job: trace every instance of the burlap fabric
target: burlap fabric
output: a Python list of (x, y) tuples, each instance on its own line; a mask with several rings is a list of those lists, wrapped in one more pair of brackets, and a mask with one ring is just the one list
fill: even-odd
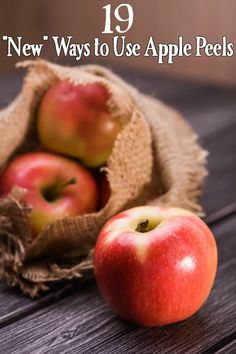
[(0, 265), (1, 275), (11, 285), (19, 285), (23, 292), (33, 297), (39, 294), (41, 290), (46, 290), (53, 281), (83, 276), (87, 270), (92, 269), (92, 260), (91, 253), (100, 229), (109, 218), (118, 212), (129, 207), (145, 204), (157, 204), (183, 207), (200, 214), (202, 209), (198, 203), (203, 180), (206, 173), (205, 165), (206, 153), (197, 143), (197, 136), (179, 114), (159, 101), (142, 94), (105, 68), (93, 65), (74, 67), (63, 67), (40, 60), (20, 63), (19, 66), (29, 68), (21, 92), (11, 105), (0, 112), (0, 165), (3, 170), (10, 158), (27, 151), (33, 151), (38, 148), (38, 139), (35, 127), (37, 107), (41, 98), (48, 88), (60, 80), (67, 79), (76, 84), (98, 82), (106, 86), (111, 95), (108, 105), (113, 116), (123, 121), (124, 127), (117, 138), (106, 168), (111, 190), (111, 197), (105, 208), (95, 213), (76, 217), (67, 217), (48, 226), (34, 241), (31, 237), (28, 219), (31, 207), (23, 202), (22, 197), (27, 192), (16, 187), (8, 197), (0, 200)]

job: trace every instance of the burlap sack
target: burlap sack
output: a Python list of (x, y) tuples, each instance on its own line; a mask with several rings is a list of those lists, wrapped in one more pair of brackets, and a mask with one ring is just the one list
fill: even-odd
[(53, 281), (75, 277), (81, 277), (87, 270), (92, 269), (91, 251), (101, 228), (108, 219), (116, 213), (129, 207), (145, 204), (158, 204), (183, 207), (201, 214), (201, 208), (198, 202), (202, 184), (206, 171), (205, 166), (206, 154), (197, 143), (197, 136), (179, 114), (159, 101), (142, 94), (105, 68), (93, 65), (74, 67), (63, 67), (40, 60), (20, 63), (18, 66), (29, 68), (21, 92), (11, 105), (0, 112), (0, 165), (2, 169), (10, 159), (18, 154), (36, 149), (39, 144), (35, 124), (37, 107), (41, 98), (48, 88), (60, 80), (67, 79), (77, 84), (99, 82), (107, 87), (111, 95), (108, 105), (112, 114), (123, 121), (124, 127), (117, 138), (107, 166), (107, 172), (111, 190), (111, 197), (104, 209), (88, 215), (66, 218), (49, 225), (45, 229), (36, 239), (32, 241), (28, 220), (31, 207), (22, 201), (22, 196), (27, 192), (16, 187), (8, 197), (0, 200), (0, 263), (1, 275), (11, 285), (19, 285), (23, 292), (33, 297), (39, 294), (40, 290), (46, 290)]

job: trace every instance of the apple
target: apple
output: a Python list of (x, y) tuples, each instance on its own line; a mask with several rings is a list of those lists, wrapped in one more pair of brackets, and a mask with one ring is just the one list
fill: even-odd
[(43, 97), (39, 105), (38, 116), (38, 127), (39, 137), (43, 146), (52, 151), (80, 159), (83, 163), (89, 167), (97, 167), (104, 164), (111, 153), (116, 138), (122, 127), (119, 119), (113, 117), (108, 109), (107, 103), (110, 96), (106, 88), (101, 83), (94, 83), (83, 85), (75, 85), (68, 81), (63, 80), (49, 89)]
[(5, 196), (10, 193), (14, 186), (22, 187), (27, 190), (26, 201), (32, 205), (32, 211), (30, 217), (30, 221), (33, 235), (37, 235), (47, 224), (64, 217), (79, 215), (95, 211), (97, 204), (97, 188), (96, 183), (92, 175), (86, 169), (75, 162), (63, 157), (52, 154), (41, 152), (35, 152), (23, 155), (12, 161), (0, 178), (0, 195)]
[(205, 223), (195, 215), (183, 209), (142, 206), (125, 211), (115, 216), (106, 223), (99, 236), (96, 245), (94, 255), (94, 266), (97, 283), (104, 298), (113, 309), (117, 313), (123, 318), (134, 323), (150, 327), (169, 324), (183, 320), (191, 316), (203, 305), (209, 294), (215, 278), (217, 266), (217, 249), (214, 237)]

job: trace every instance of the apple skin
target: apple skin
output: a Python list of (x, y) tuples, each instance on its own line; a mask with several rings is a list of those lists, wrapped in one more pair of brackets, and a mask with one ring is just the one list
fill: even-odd
[(115, 140), (122, 127), (118, 119), (114, 118), (109, 111), (107, 105), (109, 98), (109, 94), (107, 90), (103, 85), (96, 83), (81, 85), (75, 85), (64, 79), (49, 89), (43, 97), (39, 106), (38, 117), (38, 129), (40, 141), (48, 150), (78, 158), (88, 167), (97, 167), (104, 164), (111, 153)]
[[(22, 187), (27, 190), (26, 201), (32, 205), (32, 210), (30, 220), (33, 236), (37, 235), (47, 224), (64, 217), (79, 215), (95, 211), (97, 203), (97, 188), (96, 183), (92, 175), (84, 168), (77, 163), (66, 158), (52, 154), (40, 152), (26, 154), (19, 157), (12, 161), (0, 178), (0, 195), (5, 196), (10, 193), (14, 186)], [(60, 188), (65, 183), (72, 179), (76, 179), (76, 183)], [(54, 191), (54, 195), (49, 198), (51, 192)], [(48, 197), (45, 196), (45, 191), (47, 191)]]
[[(213, 285), (217, 268), (217, 249), (215, 240), (210, 230), (204, 222), (193, 214), (185, 210), (176, 208), (165, 208), (145, 206), (131, 209), (119, 214), (106, 223), (98, 238), (94, 254), (94, 266), (97, 283), (102, 295), (115, 312), (128, 321), (148, 327), (164, 325), (180, 321), (192, 316), (203, 304), (207, 298)], [(137, 224), (145, 225), (144, 219), (149, 221), (150, 232), (136, 232)]]

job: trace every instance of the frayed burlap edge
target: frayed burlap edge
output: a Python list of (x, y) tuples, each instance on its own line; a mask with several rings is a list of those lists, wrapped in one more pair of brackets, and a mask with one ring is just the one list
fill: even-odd
[[(154, 160), (151, 186), (151, 190), (154, 190), (154, 196), (151, 196), (147, 204), (152, 205), (174, 206), (185, 208), (195, 213), (200, 216), (204, 215), (201, 205), (199, 201), (201, 195), (203, 182), (208, 173), (206, 167), (206, 163), (208, 152), (201, 147), (198, 142), (198, 136), (192, 129), (180, 113), (165, 104), (158, 99), (142, 94), (108, 69), (95, 65), (85, 66), (86, 70), (97, 72), (104, 77), (109, 77), (109, 79), (128, 90), (136, 106), (143, 114), (148, 123), (152, 133), (153, 155)], [(161, 187), (161, 196), (155, 197), (158, 187)]]

